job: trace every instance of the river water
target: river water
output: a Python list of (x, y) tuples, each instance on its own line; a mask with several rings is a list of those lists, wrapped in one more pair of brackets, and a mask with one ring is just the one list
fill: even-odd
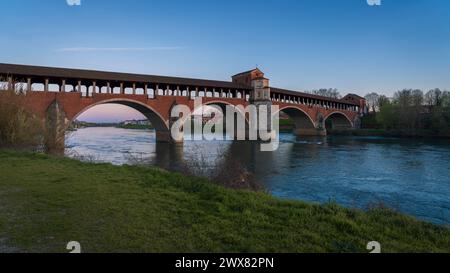
[(299, 138), (289, 133), (281, 134), (280, 148), (274, 152), (261, 152), (259, 143), (222, 141), (211, 142), (201, 141), (186, 141), (182, 147), (155, 143), (155, 132), (148, 130), (131, 130), (112, 128), (86, 128), (71, 133), (67, 139), (67, 155), (78, 158), (83, 157), (95, 161), (108, 162), (119, 165), (138, 161), (168, 169), (176, 170), (188, 162), (192, 166), (201, 166), (201, 172), (206, 175), (218, 170), (231, 169), (238, 164), (254, 174), (255, 179), (264, 186), (273, 195), (282, 198), (324, 203), (334, 201), (344, 206), (365, 209), (380, 204), (427, 221), (439, 224), (450, 225), (450, 141), (444, 140), (401, 139), (378, 137), (340, 137), (334, 136), (315, 138)]

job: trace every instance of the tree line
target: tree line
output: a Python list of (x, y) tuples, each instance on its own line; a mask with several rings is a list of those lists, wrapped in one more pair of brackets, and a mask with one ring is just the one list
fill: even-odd
[(438, 89), (431, 90), (425, 93), (421, 90), (417, 89), (404, 89), (395, 93), (392, 99), (387, 98), (386, 96), (375, 93), (370, 93), (365, 96), (370, 113), (367, 117), (363, 118), (363, 128), (376, 129), (395, 130), (410, 135), (441, 135), (450, 136), (450, 91), (445, 91)]
[[(419, 89), (404, 89), (396, 92), (392, 98), (374, 92), (366, 95), (365, 97), (369, 114), (362, 118), (362, 127), (365, 129), (381, 129), (396, 132), (403, 135), (425, 135), (450, 136), (450, 91), (442, 90), (437, 88), (425, 92)], [(338, 99), (343, 98), (337, 88), (323, 88), (309, 91), (307, 93)]]
[(309, 91), (307, 91), (307, 93), (320, 96), (333, 98), (336, 99), (341, 99), (342, 97), (338, 89), (334, 88), (320, 88), (322, 89), (317, 89)]

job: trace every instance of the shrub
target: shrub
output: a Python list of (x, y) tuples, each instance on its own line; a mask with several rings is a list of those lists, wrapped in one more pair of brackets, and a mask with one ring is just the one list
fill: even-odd
[(9, 89), (5, 86), (0, 86), (0, 148), (9, 148), (25, 150), (36, 150), (42, 147), (43, 131), (43, 124), (40, 119), (27, 111), (23, 106), (23, 102), (26, 95), (21, 89), (14, 91)]

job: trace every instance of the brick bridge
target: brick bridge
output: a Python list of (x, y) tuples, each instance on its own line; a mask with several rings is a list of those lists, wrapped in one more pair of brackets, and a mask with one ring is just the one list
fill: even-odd
[(136, 109), (149, 119), (156, 129), (157, 141), (166, 142), (172, 140), (170, 134), (170, 115), (172, 106), (181, 104), (186, 105), (194, 112), (194, 99), (201, 97), (204, 105), (241, 105), (245, 107), (251, 104), (278, 105), (280, 110), (290, 116), (295, 122), (295, 134), (300, 135), (326, 135), (326, 124), (334, 128), (353, 128), (359, 126), (359, 118), (365, 107), (364, 99), (356, 95), (350, 94), (341, 99), (335, 99), (272, 87), (259, 69), (255, 69), (232, 76), (232, 82), (172, 77), (71, 69), (5, 64), (0, 64), (0, 80), (11, 88), (20, 88), (26, 91), (25, 103), (27, 108), (44, 119), (62, 121), (57, 124), (64, 130), (81, 114), (94, 106), (113, 103), (125, 105)]

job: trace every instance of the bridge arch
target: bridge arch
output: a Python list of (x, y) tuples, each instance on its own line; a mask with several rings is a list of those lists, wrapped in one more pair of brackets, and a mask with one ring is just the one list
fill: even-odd
[(72, 118), (67, 126), (68, 126), (74, 121), (82, 114), (92, 108), (96, 106), (107, 104), (118, 104), (122, 105), (127, 106), (136, 110), (145, 116), (150, 122), (154, 127), (157, 132), (162, 132), (166, 133), (169, 132), (169, 121), (164, 119), (162, 115), (157, 111), (151, 107), (141, 102), (128, 99), (118, 98), (116, 99), (112, 99), (104, 100), (91, 104), (80, 111)]
[[(201, 106), (195, 105), (188, 116), (182, 116), (182, 123), (185, 124), (188, 120), (194, 116), (196, 112), (200, 110), (201, 108), (206, 106), (215, 107), (219, 107), (223, 115), (223, 129), (225, 134), (229, 132), (226, 132), (227, 125), (226, 124), (227, 112), (226, 110), (227, 106), (231, 106), (235, 107), (236, 105), (230, 102), (225, 101), (221, 100), (212, 100), (208, 101), (202, 102)], [(247, 105), (243, 104), (239, 106), (245, 107), (243, 109), (237, 107), (234, 115), (234, 131), (233, 133), (236, 138), (238, 133), (238, 129), (237, 124), (241, 121), (238, 121), (238, 116), (244, 119), (245, 124), (243, 124), (245, 127), (245, 131), (239, 131), (242, 136), (248, 137), (248, 131), (250, 126), (249, 115), (245, 112), (241, 111), (244, 110)]]
[(354, 124), (352, 120), (345, 114), (344, 113), (335, 111), (329, 114), (324, 118), (325, 126), (327, 130), (332, 129), (349, 129), (353, 128)]
[(294, 122), (295, 127), (294, 129), (294, 133), (298, 135), (317, 135), (316, 124), (316, 123), (312, 117), (305, 111), (299, 107), (293, 106), (285, 106), (287, 107), (280, 108), (279, 111), (284, 113), (288, 115)]

